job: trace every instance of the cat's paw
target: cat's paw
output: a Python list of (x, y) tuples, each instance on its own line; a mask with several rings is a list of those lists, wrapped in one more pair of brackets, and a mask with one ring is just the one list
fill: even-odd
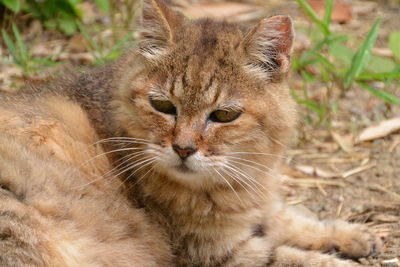
[(340, 235), (335, 237), (337, 242), (335, 248), (339, 254), (343, 257), (352, 259), (356, 259), (371, 256), (376, 256), (380, 254), (382, 249), (382, 241), (370, 230), (365, 225), (357, 224), (351, 224), (344, 222), (339, 223), (345, 225), (334, 225), (341, 228)]
[(280, 246), (275, 251), (275, 257), (272, 263), (267, 266), (274, 267), (298, 267), (302, 266), (307, 267), (361, 267), (361, 265), (354, 261), (350, 260), (339, 259), (333, 255), (325, 254), (315, 251), (307, 251), (285, 246)]

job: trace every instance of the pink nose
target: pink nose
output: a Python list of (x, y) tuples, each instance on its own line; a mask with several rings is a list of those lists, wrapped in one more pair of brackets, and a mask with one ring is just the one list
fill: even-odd
[(178, 145), (174, 144), (172, 147), (173, 149), (179, 156), (182, 160), (186, 159), (188, 157), (193, 154), (197, 151), (197, 149), (192, 147), (188, 147), (182, 148)]

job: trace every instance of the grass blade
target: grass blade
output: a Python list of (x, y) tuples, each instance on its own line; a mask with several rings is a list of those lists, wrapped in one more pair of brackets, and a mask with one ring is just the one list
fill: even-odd
[(386, 102), (388, 103), (400, 105), (400, 98), (393, 95), (389, 93), (384, 91), (378, 90), (372, 87), (367, 84), (360, 82), (357, 83), (361, 86), (361, 87), (365, 89), (375, 96), (380, 98)]
[(357, 80), (377, 80), (396, 79), (400, 79), (400, 72), (384, 72), (380, 73), (366, 73), (360, 74)]
[(80, 31), (87, 40), (89, 41), (90, 45), (94, 50), (96, 52), (100, 55), (102, 55), (100, 47), (97, 44), (89, 32), (83, 24), (78, 21), (76, 21), (76, 23)]
[(21, 61), (21, 62), (25, 68), (26, 67), (28, 60), (28, 55), (26, 47), (22, 37), (16, 25), (14, 23), (12, 24), (12, 28), (16, 41), (16, 45), (18, 49)]
[(0, 0), (0, 3), (4, 4), (4, 5), (15, 13), (18, 13), (20, 11), (21, 7), (21, 0)]
[(356, 53), (353, 58), (352, 63), (348, 71), (345, 76), (344, 83), (345, 88), (349, 88), (355, 78), (360, 74), (369, 58), (370, 52), (372, 48), (377, 37), (379, 27), (381, 23), (380, 19), (377, 19), (368, 34), (365, 40)]
[(10, 36), (9, 36), (5, 30), (2, 30), (2, 35), (5, 43), (9, 52), (13, 58), (16, 64), (19, 65), (20, 65), (21, 62), (19, 56), (18, 51), (13, 41)]
[(330, 25), (334, 1), (332, 0), (325, 0), (325, 11), (323, 20), (323, 24), (329, 29), (329, 25)]
[(330, 32), (327, 26), (320, 20), (315, 12), (309, 4), (304, 0), (296, 0), (296, 1), (305, 12), (309, 18), (313, 21), (320, 27), (326, 37), (327, 36), (331, 33)]

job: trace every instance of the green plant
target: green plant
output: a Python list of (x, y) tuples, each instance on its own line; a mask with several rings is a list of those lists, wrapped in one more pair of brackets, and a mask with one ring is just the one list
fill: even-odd
[(20, 11), (21, 7), (21, 1), (19, 0), (0, 0), (0, 4), (4, 5), (6, 7), (16, 13), (18, 13)]
[(12, 30), (14, 39), (4, 30), (2, 30), (2, 36), (8, 50), (12, 58), (12, 62), (21, 68), (24, 74), (26, 74), (31, 71), (37, 71), (46, 67), (53, 66), (51, 65), (58, 64), (51, 61), (50, 58), (36, 59), (31, 57), (30, 50), (25, 44), (21, 35), (16, 25), (12, 23)]
[[(42, 21), (47, 28), (59, 30), (68, 35), (71, 35), (75, 33), (77, 29), (76, 21), (81, 19), (83, 15), (79, 7), (82, 1), (80, 0), (44, 0), (40, 1), (34, 0), (0, 0), (0, 4), (11, 10), (16, 14), (23, 13), (27, 13)], [(109, 0), (95, 0), (96, 5), (105, 13), (109, 12), (110, 7)]]
[(105, 63), (108, 61), (115, 59), (119, 57), (127, 46), (131, 46), (137, 44), (134, 42), (130, 42), (133, 37), (133, 32), (128, 32), (125, 37), (110, 48), (106, 46), (101, 46), (102, 42), (97, 42), (99, 41), (94, 40), (93, 35), (89, 33), (88, 29), (81, 23), (77, 21), (77, 25), (79, 30), (82, 34), (88, 41), (88, 48), (91, 52), (95, 59), (93, 63), (95, 65), (100, 65)]
[[(316, 13), (305, 0), (295, 0), (315, 25), (312, 30), (310, 36), (315, 43), (313, 47), (294, 58), (293, 63), (293, 68), (304, 78), (303, 95), (299, 97), (298, 93), (293, 92), (295, 99), (301, 104), (318, 114), (318, 124), (328, 118), (336, 108), (336, 104), (333, 95), (333, 89), (339, 89), (340, 96), (343, 96), (345, 91), (349, 90), (356, 84), (372, 94), (390, 104), (400, 105), (400, 98), (386, 91), (376, 89), (369, 83), (375, 81), (383, 81), (387, 84), (400, 77), (400, 64), (390, 59), (377, 56), (371, 56), (371, 51), (376, 40), (381, 22), (378, 18), (371, 28), (365, 39), (358, 47), (355, 51), (348, 45), (349, 41), (354, 43), (358, 41), (346, 35), (334, 33), (330, 29), (331, 17), (334, 0), (325, 0), (325, 13), (323, 19), (319, 19)], [(327, 97), (323, 100), (317, 101), (309, 98), (309, 87), (317, 84), (325, 84), (327, 91)], [(389, 44), (395, 56), (400, 54), (400, 32), (395, 32), (390, 37)]]

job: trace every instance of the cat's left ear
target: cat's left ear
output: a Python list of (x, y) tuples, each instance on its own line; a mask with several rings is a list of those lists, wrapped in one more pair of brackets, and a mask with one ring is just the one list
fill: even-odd
[(288, 16), (274, 16), (262, 20), (246, 34), (240, 46), (244, 49), (247, 59), (246, 68), (251, 72), (265, 79), (270, 79), (278, 74), (282, 74), (288, 72), (290, 65), (290, 55), (292, 50), (294, 35), (294, 31), (291, 18)]
[(140, 24), (140, 29), (139, 52), (146, 58), (150, 60), (156, 60), (164, 55), (168, 52), (168, 48), (174, 43), (174, 39), (175, 31), (182, 22), (183, 18), (181, 15), (171, 10), (160, 0), (143, 0), (142, 13)]

